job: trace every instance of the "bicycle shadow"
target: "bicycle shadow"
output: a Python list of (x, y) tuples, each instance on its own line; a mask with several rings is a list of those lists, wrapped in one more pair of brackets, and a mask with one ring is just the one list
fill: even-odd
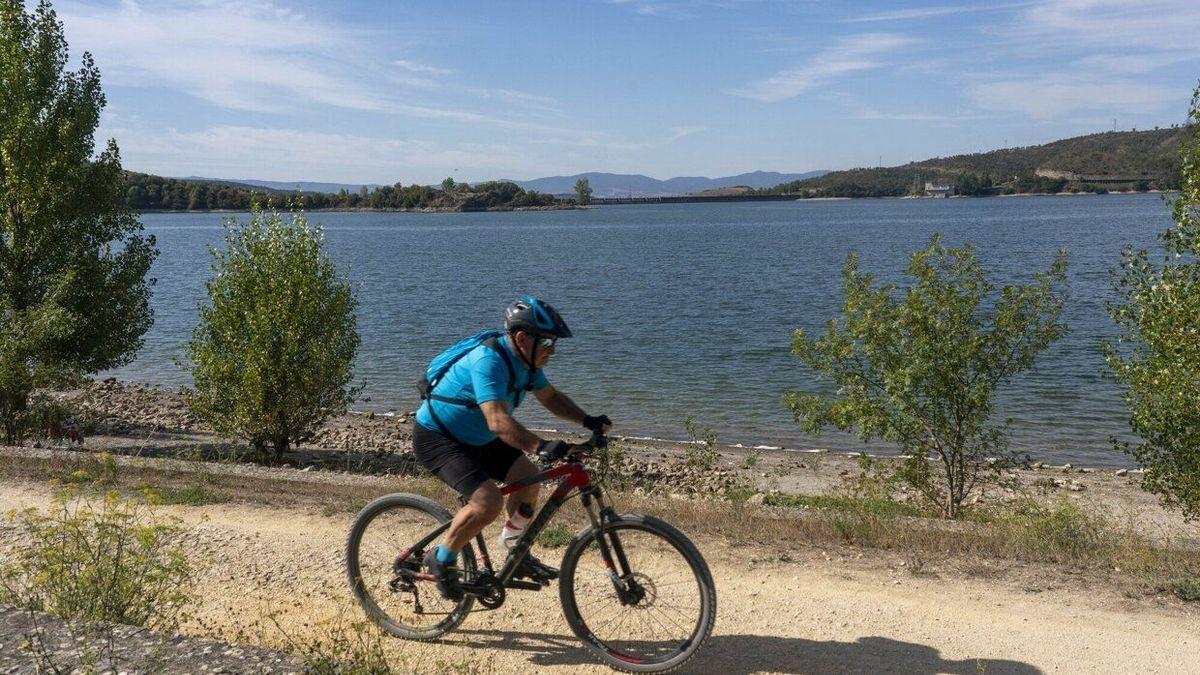
[[(935, 647), (876, 636), (862, 637), (852, 642), (810, 640), (801, 638), (748, 635), (720, 635), (710, 637), (702, 649), (681, 672), (700, 673), (720, 672), (724, 675), (748, 675), (761, 672), (804, 673), (916, 673), (960, 675), (975, 675), (986, 672), (990, 675), (1036, 675), (1044, 672), (1033, 665), (1013, 660), (978, 658), (955, 660), (944, 659)], [(530, 664), (538, 666), (587, 665), (596, 663), (573, 635), (538, 634), (513, 631), (459, 630), (458, 634), (471, 636), (477, 646), (487, 649), (499, 649), (528, 653)]]

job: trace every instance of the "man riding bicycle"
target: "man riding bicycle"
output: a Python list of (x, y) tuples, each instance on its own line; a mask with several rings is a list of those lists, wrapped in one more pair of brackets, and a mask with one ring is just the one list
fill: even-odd
[[(442, 544), (428, 551), (423, 562), (436, 581), (438, 591), (452, 601), (463, 597), (455, 565), (461, 549), (505, 509), (508, 516), (498, 542), (507, 551), (518, 540), (531, 519), (540, 488), (536, 484), (510, 494), (505, 506), (497, 481), (509, 484), (538, 473), (538, 469), (526, 455), (535, 453), (546, 462), (562, 458), (571, 447), (563, 441), (542, 439), (517, 421), (512, 414), (529, 390), (550, 413), (594, 431), (606, 432), (612, 424), (606, 415), (589, 416), (565, 394), (552, 387), (542, 370), (555, 351), (556, 340), (573, 335), (555, 309), (531, 296), (524, 296), (506, 309), (504, 334), (485, 339), (454, 357), (447, 369), (426, 388), (413, 429), (413, 452), (422, 465), (458, 492), (467, 501), (454, 517)], [(516, 575), (543, 582), (557, 578), (558, 571), (527, 554)]]

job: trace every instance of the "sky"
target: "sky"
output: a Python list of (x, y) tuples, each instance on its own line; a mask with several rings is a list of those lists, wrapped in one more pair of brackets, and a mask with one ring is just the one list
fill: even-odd
[(1034, 144), (1097, 131), (1164, 126), (1184, 121), (1191, 92), (1200, 77), (1200, 3), (1193, 0), (1078, 0), (972, 3), (769, 0), (593, 0), (404, 2), (400, 0), (109, 0), (55, 2), (74, 57), (89, 50), (100, 68), (108, 103), (99, 134), (117, 139), (126, 169), (163, 175), (402, 184), (566, 175), (587, 171), (714, 177), (758, 170), (790, 172), (895, 164), (939, 156)]

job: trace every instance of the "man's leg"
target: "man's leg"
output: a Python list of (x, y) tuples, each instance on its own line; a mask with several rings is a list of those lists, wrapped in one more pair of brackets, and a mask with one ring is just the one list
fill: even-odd
[(455, 514), (444, 540), (445, 547), (456, 554), (477, 534), (498, 517), (502, 507), (502, 496), (500, 490), (494, 481), (489, 480), (480, 484), (471, 495), (467, 503)]
[[(536, 484), (510, 494), (506, 506), (507, 520), (501, 534), (501, 546), (506, 548), (505, 539), (511, 537), (513, 542), (523, 535), (531, 520), (537, 502), (540, 486)], [(533, 579), (545, 583), (558, 577), (558, 570), (543, 563), (529, 551), (517, 571), (517, 576)], [(505, 482), (510, 484), (538, 473), (538, 468), (524, 455), (520, 455), (513, 463), (508, 472)]]
[[(537, 502), (540, 489), (540, 484), (535, 484), (510, 494), (507, 499), (506, 511), (510, 521), (522, 512), (522, 505), (528, 505), (527, 510), (530, 515)], [(509, 469), (505, 478), (505, 483), (510, 484), (534, 475), (538, 473), (538, 469), (526, 455), (518, 456)]]

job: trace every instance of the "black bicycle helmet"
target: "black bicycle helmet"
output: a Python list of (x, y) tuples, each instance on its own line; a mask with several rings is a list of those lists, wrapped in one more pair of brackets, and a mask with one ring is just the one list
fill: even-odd
[(560, 338), (567, 338), (572, 336), (572, 332), (555, 309), (547, 303), (543, 302), (532, 296), (523, 296), (508, 307), (505, 313), (505, 327), (510, 334), (521, 330), (540, 336)]

